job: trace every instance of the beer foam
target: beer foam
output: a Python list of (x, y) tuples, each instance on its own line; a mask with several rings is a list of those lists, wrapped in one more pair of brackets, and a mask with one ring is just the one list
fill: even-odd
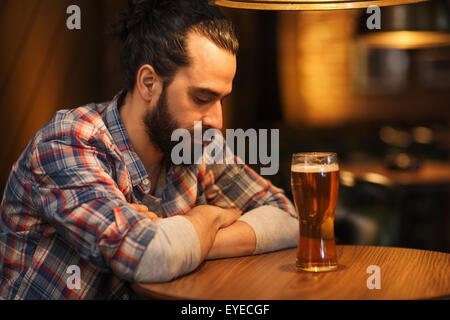
[(339, 165), (335, 163), (334, 164), (312, 165), (298, 164), (292, 165), (291, 170), (292, 172), (305, 173), (319, 173), (339, 171)]

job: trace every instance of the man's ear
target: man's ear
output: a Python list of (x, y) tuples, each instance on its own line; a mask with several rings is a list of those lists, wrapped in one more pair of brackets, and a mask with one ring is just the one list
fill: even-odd
[(136, 87), (140, 96), (145, 102), (150, 103), (154, 95), (155, 85), (159, 79), (153, 67), (147, 64), (142, 66), (138, 71), (136, 81)]

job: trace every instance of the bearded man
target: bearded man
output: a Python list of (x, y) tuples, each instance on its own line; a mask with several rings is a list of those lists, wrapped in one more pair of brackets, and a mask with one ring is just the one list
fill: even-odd
[[(193, 130), (194, 122), (201, 121), (205, 128), (222, 129), (222, 100), (231, 93), (236, 70), (237, 38), (231, 22), (215, 7), (202, 0), (134, 0), (117, 24), (117, 33), (122, 41), (121, 58), (125, 82), (124, 87), (112, 101), (57, 112), (53, 119), (34, 136), (12, 169), (0, 208), (0, 297), (4, 299), (126, 299), (133, 295), (130, 284), (168, 281), (193, 271), (203, 260), (257, 254), (296, 246), (298, 235), (296, 211), (282, 191), (244, 165), (215, 165), (197, 164), (176, 166), (170, 163), (170, 154), (174, 144), (171, 140), (171, 133), (178, 128)], [(69, 285), (70, 270), (80, 270), (77, 285)]]

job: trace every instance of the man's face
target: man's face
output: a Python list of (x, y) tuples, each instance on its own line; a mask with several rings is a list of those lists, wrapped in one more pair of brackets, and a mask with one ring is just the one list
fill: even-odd
[(166, 157), (170, 157), (170, 153), (176, 142), (171, 142), (172, 131), (183, 128), (193, 132), (195, 121), (202, 121), (203, 129), (213, 128), (221, 130), (223, 125), (222, 118), (222, 100), (231, 93), (233, 80), (236, 72), (236, 57), (231, 53), (218, 47), (208, 39), (193, 32), (189, 33), (186, 44), (190, 61), (190, 65), (179, 69), (170, 85), (164, 87), (155, 106), (147, 113), (144, 120), (150, 139), (163, 153)]

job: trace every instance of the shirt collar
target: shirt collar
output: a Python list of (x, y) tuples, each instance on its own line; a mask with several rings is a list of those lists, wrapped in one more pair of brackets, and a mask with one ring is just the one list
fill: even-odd
[(125, 164), (130, 174), (133, 186), (134, 187), (142, 184), (145, 180), (148, 181), (148, 174), (142, 162), (134, 150), (131, 142), (119, 114), (118, 106), (118, 102), (121, 97), (126, 94), (126, 91), (122, 91), (118, 93), (108, 105), (104, 114), (103, 119), (115, 143), (124, 156)]

